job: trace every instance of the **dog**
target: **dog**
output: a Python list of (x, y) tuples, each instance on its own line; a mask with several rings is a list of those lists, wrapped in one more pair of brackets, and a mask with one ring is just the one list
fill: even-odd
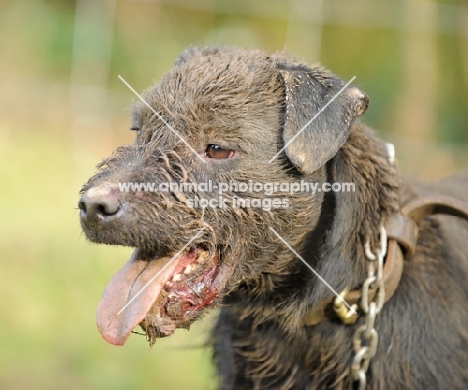
[[(134, 247), (134, 254), (107, 286), (97, 312), (97, 326), (106, 342), (123, 346), (134, 328), (140, 325), (152, 345), (158, 338), (172, 335), (176, 328), (187, 328), (210, 308), (219, 307), (219, 317), (210, 337), (220, 378), (220, 389), (234, 389), (465, 389), (468, 382), (468, 222), (468, 174), (462, 173), (435, 183), (416, 183), (402, 178), (394, 164), (391, 149), (358, 119), (368, 109), (369, 97), (319, 65), (311, 66), (287, 55), (223, 47), (191, 47), (182, 53), (171, 71), (134, 106), (131, 129), (137, 133), (134, 145), (121, 146), (98, 166), (98, 172), (82, 187), (79, 205), (81, 223), (87, 238), (93, 242)], [(331, 191), (347, 183), (354, 184), (354, 191)]]

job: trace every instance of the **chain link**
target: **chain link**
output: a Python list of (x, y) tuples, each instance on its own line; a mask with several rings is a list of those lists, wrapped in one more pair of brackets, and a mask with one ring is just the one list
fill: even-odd
[[(383, 306), (385, 297), (384, 283), (382, 278), (383, 268), (383, 261), (387, 251), (387, 235), (383, 226), (380, 227), (380, 247), (376, 252), (372, 252), (368, 241), (365, 245), (365, 252), (367, 260), (367, 277), (363, 285), (361, 307), (365, 314), (365, 323), (356, 329), (352, 341), (353, 350), (355, 354), (351, 364), (351, 389), (354, 383), (358, 383), (358, 390), (365, 390), (366, 384), (366, 373), (369, 367), (371, 359), (375, 356), (377, 349), (379, 337), (377, 332), (374, 327), (375, 319)], [(369, 290), (375, 290), (375, 293), (369, 301)]]

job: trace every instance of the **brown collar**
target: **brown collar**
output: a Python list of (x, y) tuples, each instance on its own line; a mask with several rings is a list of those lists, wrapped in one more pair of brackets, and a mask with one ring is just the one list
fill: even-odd
[[(393, 215), (385, 221), (384, 226), (387, 232), (388, 242), (388, 247), (383, 270), (383, 277), (385, 296), (384, 303), (390, 300), (399, 284), (403, 270), (403, 264), (406, 256), (411, 255), (415, 251), (419, 232), (418, 223), (427, 216), (441, 214), (460, 217), (468, 221), (468, 203), (459, 200), (448, 196), (434, 195), (420, 198), (405, 205), (398, 215)], [(344, 304), (340, 303), (334, 295), (325, 299), (317, 305), (310, 306), (302, 319), (302, 326), (312, 326), (324, 321), (340, 318), (343, 323), (348, 324), (354, 323), (361, 312), (360, 308), (362, 294), (360, 288), (348, 292), (345, 290), (342, 294), (342, 298), (352, 307), (357, 308), (357, 315), (352, 315)], [(373, 300), (377, 290), (372, 288), (369, 292), (369, 300)]]

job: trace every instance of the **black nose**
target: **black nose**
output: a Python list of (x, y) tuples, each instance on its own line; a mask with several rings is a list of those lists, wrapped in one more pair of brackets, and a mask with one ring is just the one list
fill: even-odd
[(112, 186), (106, 185), (99, 187), (93, 187), (87, 190), (82, 196), (78, 204), (78, 206), (81, 211), (81, 217), (86, 219), (99, 217), (104, 218), (114, 216), (119, 210), (121, 205), (118, 196), (117, 189)]

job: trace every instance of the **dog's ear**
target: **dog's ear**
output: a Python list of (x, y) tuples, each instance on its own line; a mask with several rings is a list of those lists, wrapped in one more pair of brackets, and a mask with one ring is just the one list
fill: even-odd
[[(337, 154), (339, 149), (346, 141), (355, 119), (366, 111), (369, 103), (368, 96), (356, 87), (347, 88), (335, 97), (335, 96), (345, 84), (342, 80), (322, 68), (311, 68), (300, 65), (290, 66), (282, 64), (278, 66), (285, 90), (285, 112), (283, 136), (284, 143), (288, 145), (284, 151), (293, 164), (303, 173), (310, 173), (316, 170)], [(320, 113), (318, 112), (328, 103), (327, 107)], [(307, 123), (316, 116), (312, 123)]]

